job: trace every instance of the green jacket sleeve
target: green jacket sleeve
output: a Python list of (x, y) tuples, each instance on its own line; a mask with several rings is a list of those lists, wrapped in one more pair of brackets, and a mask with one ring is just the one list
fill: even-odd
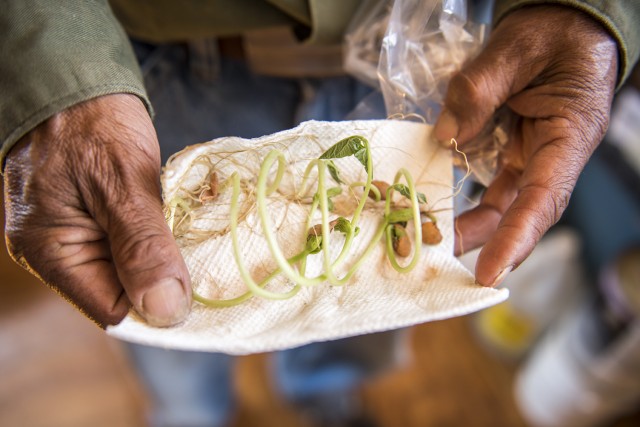
[(0, 164), (4, 164), (4, 158), (14, 143), (34, 127), (54, 114), (77, 103), (102, 95), (114, 93), (130, 93), (139, 96), (150, 110), (137, 62), (126, 35), (112, 13), (107, 0), (67, 0), (62, 2), (46, 0), (0, 0), (0, 50), (2, 57), (0, 64)]
[(618, 88), (623, 84), (630, 74), (640, 55), (640, 0), (618, 0), (614, 1), (602, 0), (497, 0), (495, 6), (494, 19), (496, 23), (511, 11), (526, 6), (544, 4), (553, 4), (564, 5), (578, 9), (590, 15), (604, 26), (611, 34), (618, 44), (620, 61)]

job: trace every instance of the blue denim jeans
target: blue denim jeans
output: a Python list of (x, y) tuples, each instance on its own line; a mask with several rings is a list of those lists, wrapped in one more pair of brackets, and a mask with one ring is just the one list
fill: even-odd
[[(348, 77), (320, 79), (288, 79), (252, 75), (243, 62), (219, 56), (211, 40), (195, 48), (184, 45), (169, 45), (155, 46), (134, 42), (134, 47), (140, 61), (148, 92), (155, 111), (155, 123), (164, 162), (172, 154), (188, 145), (224, 136), (256, 137), (290, 128), (305, 120), (341, 120), (354, 110), (357, 104), (369, 94), (370, 90)], [(231, 375), (234, 358), (227, 355), (169, 350), (130, 344), (129, 348), (132, 359), (154, 403), (151, 425), (166, 427), (226, 426), (234, 410)], [(339, 399), (376, 373), (390, 367), (394, 362), (401, 338), (396, 333), (379, 333), (324, 343), (317, 343), (272, 354), (271, 370), (274, 383), (280, 393), (294, 403)]]

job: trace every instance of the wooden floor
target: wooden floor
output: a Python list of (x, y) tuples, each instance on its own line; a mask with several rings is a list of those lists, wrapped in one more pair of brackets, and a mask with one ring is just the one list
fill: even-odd
[[(3, 246), (0, 252), (0, 426), (39, 427), (145, 427), (148, 400), (118, 342), (108, 337), (59, 298), (10, 261)], [(365, 404), (381, 426), (390, 427), (490, 427), (526, 427), (513, 402), (511, 387), (515, 368), (493, 358), (478, 345), (470, 326), (470, 316), (427, 324), (412, 329), (412, 362), (372, 382), (363, 391)], [(236, 375), (237, 393), (240, 399), (240, 407), (233, 427), (275, 426), (282, 427), (309, 427), (306, 423), (272, 391), (265, 372), (266, 354), (239, 358)], [(640, 413), (615, 423), (615, 427), (640, 426)]]

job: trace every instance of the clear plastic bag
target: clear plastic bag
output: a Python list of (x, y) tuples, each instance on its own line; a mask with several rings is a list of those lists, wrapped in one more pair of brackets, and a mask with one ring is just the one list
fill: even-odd
[(345, 35), (344, 66), (347, 72), (361, 81), (375, 88), (379, 88), (378, 67), (382, 43), (386, 33), (394, 0), (364, 0), (351, 21)]
[(386, 106), (389, 114), (416, 114), (422, 117), (429, 123), (434, 123), (440, 110), (450, 77), (462, 67), (463, 63), (478, 52), (484, 42), (486, 27), (481, 24), (475, 24), (467, 19), (466, 0), (396, 0), (392, 9), (386, 33), (382, 43), (378, 71), (381, 89), (385, 97)]
[[(480, 51), (488, 34), (488, 25), (474, 21), (468, 17), (467, 0), (368, 0), (355, 17), (347, 33), (345, 61), (347, 71), (370, 85), (379, 87), (384, 97), (386, 112), (389, 117), (418, 117), (430, 124), (434, 124), (441, 110), (448, 84), (453, 74)], [(507, 110), (499, 111), (477, 137), (464, 145), (463, 151), (474, 175), (479, 182), (486, 185), (491, 181), (499, 165), (500, 154), (506, 144), (511, 115)]]

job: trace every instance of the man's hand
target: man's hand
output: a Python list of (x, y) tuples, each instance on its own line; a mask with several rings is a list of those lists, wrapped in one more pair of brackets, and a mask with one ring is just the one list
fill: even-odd
[(510, 13), (496, 28), (483, 52), (451, 80), (446, 97), (445, 106), (434, 131), (437, 138), (443, 142), (455, 137), (464, 152), (464, 144), (474, 137), (498, 108), (505, 104), (519, 117), (511, 144), (504, 156), (505, 165), (485, 192), (478, 207), (461, 215), (456, 221), (461, 234), (456, 249), (457, 254), (484, 244), (476, 265), (476, 281), (483, 285), (495, 286), (528, 256), (546, 231), (557, 222), (565, 209), (580, 172), (602, 138), (608, 126), (609, 112), (616, 83), (618, 54), (616, 43), (603, 27), (589, 16), (573, 9), (559, 6), (533, 6)]
[(54, 116), (27, 134), (10, 152), (6, 159), (5, 180), (6, 235), (9, 252), (17, 262), (35, 274), (102, 326), (118, 323), (126, 314), (131, 304), (151, 325), (166, 326), (182, 321), (189, 311), (191, 299), (189, 274), (162, 214), (159, 182), (160, 156), (156, 135), (149, 117), (141, 101), (133, 95), (118, 94), (100, 97), (73, 107)]

